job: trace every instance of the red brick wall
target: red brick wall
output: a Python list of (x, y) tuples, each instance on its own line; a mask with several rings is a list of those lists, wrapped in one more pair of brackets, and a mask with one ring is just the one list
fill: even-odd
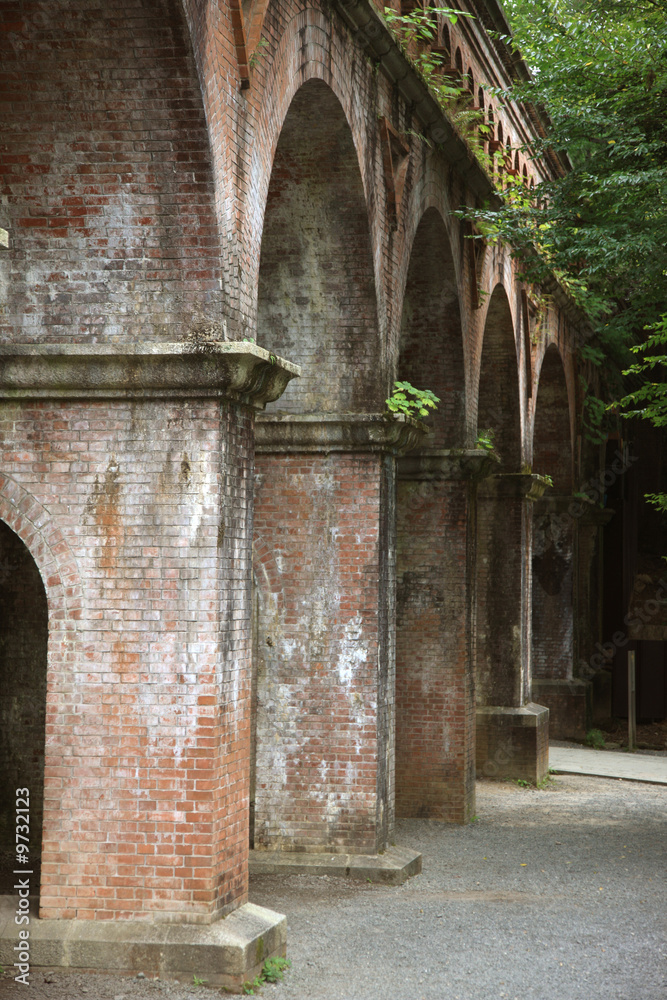
[(385, 847), (388, 818), (393, 720), (393, 676), (388, 651), (387, 599), (391, 589), (386, 558), (389, 505), (387, 475), (379, 456), (328, 455), (259, 455), (256, 460), (255, 524), (255, 575), (260, 591), (255, 816), (254, 844), (256, 848), (352, 850), (364, 853)]
[(474, 799), (474, 702), (469, 643), (471, 589), (468, 558), (469, 496), (470, 484), (460, 481), (402, 481), (398, 481), (397, 510), (397, 626), (396, 745), (396, 807), (398, 816), (424, 816), (462, 823), (472, 816)]
[(0, 319), (0, 339), (27, 341), (179, 340), (196, 326), (222, 326), (220, 251), (208, 140), (200, 91), (181, 5), (175, 0), (128, 0), (108, 5), (79, 0), (63, 5), (43, 0), (3, 4), (0, 20), (2, 47), (0, 170), (0, 225), (10, 231), (10, 252), (3, 251), (3, 281), (8, 301)]
[[(0, 495), (12, 499), (17, 481), (26, 492), (25, 515), (14, 527), (26, 537), (45, 576), (53, 625), (49, 657), (41, 913), (45, 917), (122, 918), (154, 916), (204, 920), (246, 899), (249, 646), (249, 528), (252, 443), (250, 413), (213, 402), (4, 403), (0, 409), (0, 444), (6, 481)], [(80, 580), (81, 607), (66, 559), (64, 605), (53, 598), (59, 575), (49, 571), (49, 552), (64, 559), (71, 551)], [(76, 638), (63, 627), (76, 618)], [(56, 538), (46, 551), (40, 536)]]

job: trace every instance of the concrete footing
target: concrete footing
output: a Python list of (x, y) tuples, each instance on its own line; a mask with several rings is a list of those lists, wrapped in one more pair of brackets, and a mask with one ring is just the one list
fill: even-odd
[(476, 717), (476, 764), (478, 776), (502, 779), (522, 779), (535, 784), (548, 775), (549, 709), (531, 702), (521, 707), (490, 706), (477, 708)]
[(269, 874), (302, 874), (335, 876), (392, 885), (402, 884), (408, 878), (421, 872), (422, 855), (408, 848), (390, 847), (384, 854), (366, 855), (269, 851), (251, 851), (249, 865), (250, 875)]
[(208, 985), (224, 987), (233, 992), (240, 992), (242, 983), (255, 977), (267, 958), (285, 954), (287, 926), (286, 916), (248, 902), (224, 918), (210, 925), (140, 921), (41, 920), (31, 914), (29, 925), (17, 926), (14, 920), (17, 904), (15, 896), (1, 896), (0, 901), (0, 964), (12, 971), (18, 953), (13, 950), (19, 943), (19, 929), (29, 930), (29, 969), (66, 967), (72, 970), (137, 974), (192, 983), (194, 976), (208, 980)]
[(551, 739), (571, 739), (583, 741), (592, 725), (592, 686), (590, 682), (577, 679), (564, 680), (534, 679), (532, 685), (532, 695), (536, 702), (547, 707), (549, 711), (549, 735)]

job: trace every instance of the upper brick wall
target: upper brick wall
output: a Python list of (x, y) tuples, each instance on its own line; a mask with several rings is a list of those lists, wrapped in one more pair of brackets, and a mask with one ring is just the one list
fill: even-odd
[(1, 341), (52, 341), (179, 340), (194, 327), (218, 325), (222, 331), (220, 251), (206, 121), (187, 29), (178, 0), (131, 0), (105, 5), (89, 0), (75, 0), (66, 5), (46, 0), (3, 4), (0, 13), (2, 45), (0, 175), (0, 225), (9, 230), (10, 248), (0, 256), (0, 299), (6, 303), (0, 317)]

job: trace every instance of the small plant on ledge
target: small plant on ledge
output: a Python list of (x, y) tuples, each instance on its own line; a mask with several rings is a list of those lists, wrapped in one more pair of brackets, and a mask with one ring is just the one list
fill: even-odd
[(440, 400), (431, 390), (424, 390), (416, 388), (406, 381), (395, 381), (392, 395), (385, 401), (388, 413), (397, 413), (417, 419), (429, 416), (429, 410), (435, 410)]
[(495, 447), (494, 441), (495, 435), (495, 431), (491, 427), (483, 430), (479, 431), (475, 442), (477, 449), (492, 452)]

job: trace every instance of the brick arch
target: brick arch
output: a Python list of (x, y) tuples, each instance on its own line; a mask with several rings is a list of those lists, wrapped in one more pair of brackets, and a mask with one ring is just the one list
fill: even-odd
[(47, 509), (31, 494), (17, 482), (4, 474), (0, 474), (0, 518), (21, 540), (26, 546), (36, 563), (46, 591), (49, 611), (49, 628), (62, 635), (76, 629), (76, 622), (79, 618), (83, 604), (83, 594), (77, 563), (64, 536), (54, 523)]
[(449, 235), (441, 214), (435, 207), (428, 207), (421, 218), (412, 242), (403, 300), (398, 367), (398, 378), (407, 381), (420, 388), (429, 388), (441, 399), (438, 409), (428, 420), (434, 436), (429, 443), (433, 448), (459, 447), (463, 444), (465, 413), (465, 386), (463, 341), (457, 269)]
[(325, 81), (313, 77), (296, 91), (284, 120), (275, 154), (265, 209), (258, 278), (257, 330), (259, 339), (284, 356), (299, 358), (303, 374), (297, 385), (289, 388), (276, 408), (289, 412), (360, 412), (381, 409), (383, 393), (376, 376), (379, 354), (378, 318), (374, 266), (367, 209), (358, 159), (347, 117), (337, 96)]
[[(41, 582), (46, 600), (46, 661), (45, 703), (31, 705), (31, 713), (37, 713), (40, 725), (44, 725), (47, 733), (61, 718), (57, 677), (65, 671), (76, 651), (78, 636), (77, 624), (83, 606), (83, 593), (77, 564), (66, 540), (43, 505), (17, 482), (4, 474), (0, 474), (0, 519), (23, 544)], [(50, 758), (48, 741), (45, 748), (43, 785), (39, 779), (39, 768), (32, 776), (31, 798), (35, 821), (34, 828), (42, 834), (45, 844), (49, 839), (50, 832), (56, 821), (61, 779), (52, 772), (60, 763), (59, 759)], [(41, 852), (41, 864), (49, 862), (48, 849)], [(33, 845), (33, 862), (39, 864), (38, 854)]]
[(498, 282), (489, 298), (484, 320), (480, 370), (478, 388), (477, 426), (479, 431), (489, 428), (495, 430), (495, 447), (501, 459), (503, 472), (516, 472), (520, 470), (522, 454), (521, 402), (514, 323), (508, 297), (503, 285)]
[(573, 475), (573, 457), (571, 411), (565, 370), (560, 352), (554, 343), (546, 347), (541, 363), (537, 385), (533, 429), (533, 468), (535, 472), (549, 474), (554, 482), (554, 490), (559, 494), (568, 494), (572, 491)]
[[(257, 128), (254, 138), (249, 173), (252, 180), (252, 196), (247, 199), (248, 210), (246, 219), (245, 242), (249, 248), (248, 264), (252, 272), (258, 265), (266, 202), (279, 138), (294, 98), (301, 87), (315, 79), (327, 84), (339, 102), (346, 119), (355, 150), (367, 205), (371, 201), (375, 187), (375, 175), (368, 177), (362, 167), (364, 160), (364, 139), (369, 123), (360, 116), (360, 102), (355, 101), (355, 84), (364, 72), (361, 66), (353, 75), (348, 64), (344, 62), (341, 48), (332, 44), (331, 23), (320, 9), (307, 8), (297, 13), (288, 21), (272, 28), (272, 34), (281, 33), (274, 51), (267, 47), (254, 72), (253, 93), (256, 83), (258, 104), (256, 108)], [(266, 13), (267, 20), (272, 14), (270, 3)], [(279, 10), (274, 3), (275, 15), (279, 18)], [(303, 54), (307, 50), (308, 56), (304, 61)]]
[(179, 340), (194, 325), (219, 323), (222, 306), (220, 251), (210, 150), (201, 92), (181, 0), (128, 0), (119, 16), (114, 4), (92, 6), (84, 0), (72, 0), (65, 19), (58, 4), (24, 5), (8, 34), (3, 60), (3, 106), (18, 109), (3, 120), (9, 154), (3, 166), (11, 202), (3, 210), (11, 235), (7, 266), (10, 292), (7, 313), (0, 329), (2, 339), (38, 342)]

